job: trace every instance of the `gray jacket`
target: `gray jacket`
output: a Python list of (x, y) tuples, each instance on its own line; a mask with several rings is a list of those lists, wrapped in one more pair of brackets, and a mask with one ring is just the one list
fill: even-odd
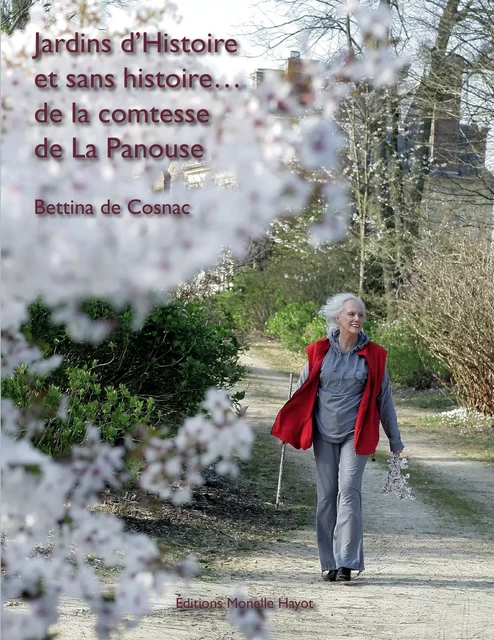
[[(356, 345), (346, 353), (342, 352), (339, 343), (339, 330), (334, 330), (329, 337), (331, 346), (324, 358), (321, 366), (319, 387), (314, 412), (314, 438), (319, 438), (332, 443), (339, 443), (344, 441), (354, 433), (355, 423), (368, 375), (368, 367), (364, 357), (356, 354), (370, 340), (362, 330), (359, 334)], [(387, 368), (386, 368), (380, 393), (376, 401), (380, 414), (381, 423), (389, 441), (391, 451), (400, 450), (404, 448), (401, 438), (396, 415)], [(296, 390), (308, 379), (308, 362), (301, 373)]]

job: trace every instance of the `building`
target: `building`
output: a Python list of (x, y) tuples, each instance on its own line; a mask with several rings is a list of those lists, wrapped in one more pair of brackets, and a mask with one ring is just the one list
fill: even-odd
[[(277, 74), (282, 79), (292, 83), (293, 90), (299, 97), (302, 103), (310, 103), (311, 95), (311, 88), (306, 75), (303, 72), (303, 66), (312, 62), (301, 59), (299, 51), (291, 51), (283, 69), (276, 69), (260, 68), (251, 74), (252, 86), (253, 90), (257, 89), (266, 79), (271, 74)], [(203, 162), (196, 162), (188, 161), (184, 163), (171, 162), (167, 168), (162, 170), (153, 185), (153, 192), (167, 191), (171, 189), (173, 181), (182, 176), (188, 186), (193, 188), (201, 185), (207, 173), (207, 164)]]
[[(466, 222), (481, 227), (492, 225), (492, 211), (494, 199), (494, 177), (486, 165), (486, 152), (488, 129), (473, 123), (461, 122), (461, 105), (463, 81), (466, 62), (462, 56), (452, 53), (432, 86), (436, 105), (433, 114), (427, 148), (429, 169), (422, 201), (428, 230), (432, 230), (441, 223), (446, 221), (459, 227)], [(412, 102), (404, 121), (404, 134), (401, 142), (401, 150), (405, 159), (405, 170), (410, 170), (419, 129), (428, 106)]]
[(277, 74), (284, 80), (291, 83), (292, 87), (292, 92), (299, 97), (301, 104), (309, 104), (311, 101), (311, 86), (310, 79), (306, 73), (304, 73), (304, 69), (313, 64), (318, 64), (316, 60), (302, 59), (299, 51), (292, 50), (282, 69), (259, 69), (251, 74), (252, 87), (255, 91), (266, 79), (269, 74)]

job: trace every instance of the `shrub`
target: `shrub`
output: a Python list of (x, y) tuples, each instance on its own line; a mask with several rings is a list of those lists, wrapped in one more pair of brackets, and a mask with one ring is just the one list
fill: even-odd
[[(44, 426), (39, 433), (33, 435), (33, 443), (44, 452), (56, 457), (68, 455), (73, 445), (81, 443), (85, 437), (85, 425), (89, 422), (99, 427), (102, 440), (114, 444), (122, 440), (125, 435), (134, 431), (138, 425), (145, 424), (149, 427), (157, 426), (162, 418), (162, 412), (158, 410), (153, 399), (149, 397), (144, 401), (129, 392), (125, 385), (103, 387), (95, 370), (98, 364), (95, 360), (90, 368), (86, 365), (81, 368), (66, 367), (66, 384), (62, 386), (50, 384), (47, 377), (30, 373), (28, 366), (20, 365), (13, 376), (6, 378), (2, 381), (2, 396), (11, 398), (15, 405), (24, 410), (33, 411)], [(64, 395), (67, 402), (62, 416), (59, 410)]]
[(463, 405), (490, 416), (494, 415), (494, 259), (490, 234), (486, 232), (483, 239), (477, 229), (477, 237), (469, 237), (463, 230), (446, 230), (447, 232), (425, 241), (417, 252), (413, 272), (407, 287), (404, 305), (411, 322), (428, 350), (450, 370), (459, 394), (458, 398)]
[(227, 309), (230, 314), (235, 327), (245, 332), (263, 331), (267, 321), (280, 307), (283, 303), (278, 292), (276, 282), (272, 280), (267, 272), (255, 270), (246, 270), (235, 277), (231, 289), (218, 294), (205, 303), (209, 306), (214, 304), (222, 313)]
[(129, 308), (117, 311), (105, 302), (95, 300), (84, 303), (83, 310), (93, 319), (113, 318), (118, 327), (99, 345), (71, 341), (64, 329), (52, 323), (50, 310), (40, 301), (30, 307), (31, 320), (23, 327), (24, 334), (41, 348), (45, 357), (58, 353), (64, 356), (64, 363), (47, 378), (47, 383), (66, 389), (69, 383), (69, 368), (82, 369), (97, 360), (98, 380), (102, 387), (126, 388), (131, 395), (145, 401), (150, 398), (171, 424), (177, 424), (185, 417), (194, 414), (204, 397), (205, 390), (211, 386), (230, 388), (242, 378), (245, 370), (238, 362), (242, 346), (231, 325), (225, 317), (213, 321), (201, 305), (177, 301), (156, 307), (138, 331), (132, 330), (133, 314)]
[(314, 319), (307, 324), (303, 333), (302, 338), (303, 348), (321, 338), (326, 337), (327, 333), (327, 324), (325, 318), (317, 315)]
[(448, 371), (421, 346), (416, 333), (405, 318), (377, 326), (372, 324), (367, 331), (370, 338), (388, 350), (387, 365), (392, 382), (418, 389), (430, 388), (438, 378), (448, 379)]
[(288, 304), (281, 310), (268, 320), (266, 327), (268, 332), (279, 337), (286, 348), (293, 351), (297, 351), (302, 349), (308, 344), (304, 340), (304, 335), (308, 326), (313, 321), (319, 307), (313, 302), (294, 302)]

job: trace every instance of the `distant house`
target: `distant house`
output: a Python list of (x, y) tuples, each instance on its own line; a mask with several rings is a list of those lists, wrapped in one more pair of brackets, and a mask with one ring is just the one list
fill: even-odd
[(282, 78), (284, 78), (285, 74), (284, 70), (277, 70), (265, 68), (260, 68), (262, 69), (258, 69), (251, 74), (252, 86), (253, 89), (257, 89), (266, 79), (266, 76), (270, 74), (278, 74)]
[(170, 191), (173, 181), (179, 177), (183, 177), (187, 185), (190, 187), (200, 186), (207, 172), (207, 166), (205, 163), (196, 161), (187, 161), (183, 163), (173, 162), (167, 168), (162, 170), (159, 177), (153, 184), (153, 191), (157, 192), (162, 191)]
[[(264, 68), (258, 69), (251, 74), (252, 88), (256, 89), (263, 83), (270, 74), (278, 74), (281, 78), (291, 82), (295, 93), (300, 96), (301, 102), (309, 102), (311, 87), (307, 81), (307, 77), (303, 72), (303, 65), (311, 62), (310, 61), (302, 60), (298, 51), (291, 51), (290, 56), (286, 61), (283, 69), (272, 69)], [(173, 181), (179, 177), (183, 178), (187, 185), (191, 187), (200, 186), (208, 171), (207, 163), (188, 161), (184, 163), (171, 162), (169, 166), (161, 171), (160, 175), (155, 181), (153, 187), (153, 191), (157, 192), (162, 191), (167, 191), (171, 188)]]
[(301, 59), (299, 51), (290, 51), (290, 57), (285, 61), (284, 68), (280, 69), (258, 69), (251, 74), (252, 85), (253, 89), (257, 89), (265, 81), (267, 76), (271, 74), (277, 74), (283, 79), (291, 83), (293, 89), (293, 93), (298, 96), (300, 102), (304, 104), (310, 103), (311, 99), (311, 89), (310, 80), (304, 72), (304, 67), (313, 64), (317, 64), (317, 61), (306, 59)]

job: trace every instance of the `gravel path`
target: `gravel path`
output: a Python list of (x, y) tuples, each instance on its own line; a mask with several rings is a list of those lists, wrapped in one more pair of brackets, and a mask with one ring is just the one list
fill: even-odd
[[(245, 585), (248, 599), (265, 598), (275, 603), (269, 619), (273, 638), (277, 640), (308, 640), (314, 637), (391, 640), (494, 640), (494, 579), (493, 534), (462, 526), (445, 510), (440, 512), (419, 499), (403, 501), (380, 493), (387, 473), (377, 464), (369, 461), (364, 476), (365, 571), (349, 584), (321, 582), (314, 529), (295, 531), (289, 543), (268, 544), (239, 561), (226, 561), (222, 567), (223, 574), (211, 580), (195, 581), (189, 591), (173, 587), (165, 597), (153, 601), (153, 613), (145, 618), (140, 627), (124, 634), (125, 640), (151, 640), (165, 638), (172, 640), (239, 640), (243, 637), (227, 621), (225, 603), (240, 583)], [(454, 452), (440, 449), (438, 443), (409, 437), (404, 429), (403, 437), (411, 465), (415, 459), (435, 472), (439, 466), (440, 480), (472, 500), (494, 524), (494, 470), (486, 465), (463, 461)], [(289, 376), (272, 371), (266, 363), (251, 356), (244, 358), (252, 371), (246, 401), (249, 421), (258, 429), (268, 429), (286, 397)], [(64, 602), (58, 630), (60, 640), (92, 640), (96, 637), (91, 630), (92, 616), (76, 602)], [(313, 481), (315, 470), (312, 451), (300, 452), (287, 447), (287, 458), (297, 466), (301, 482)], [(223, 600), (223, 609), (178, 609), (176, 603), (177, 593), (202, 601)], [(313, 604), (297, 611), (284, 607), (284, 599)], [(388, 450), (384, 435), (379, 449)]]

